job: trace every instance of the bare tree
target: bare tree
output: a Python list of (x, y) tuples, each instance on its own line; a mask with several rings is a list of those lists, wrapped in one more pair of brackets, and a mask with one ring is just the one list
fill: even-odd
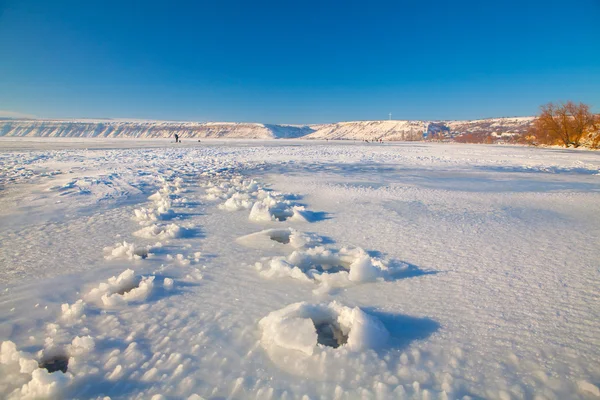
[(533, 133), (541, 144), (561, 144), (567, 147), (579, 147), (584, 136), (594, 125), (594, 114), (590, 111), (589, 106), (582, 103), (577, 103), (570, 102), (558, 104), (550, 103), (541, 107), (541, 112), (534, 122), (533, 129)]
[(600, 148), (600, 114), (596, 114), (595, 117), (594, 125), (589, 129), (589, 133), (588, 137), (589, 141), (589, 146), (594, 149), (596, 149)]

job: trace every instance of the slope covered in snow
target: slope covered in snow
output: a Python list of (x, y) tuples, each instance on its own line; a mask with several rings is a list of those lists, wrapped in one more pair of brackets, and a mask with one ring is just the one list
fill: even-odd
[(326, 139), (333, 140), (337, 139), (352, 140), (368, 140), (383, 139), (387, 141), (402, 140), (418, 140), (422, 138), (422, 134), (426, 130), (427, 122), (423, 121), (405, 121), (385, 120), (383, 121), (365, 121), (343, 122), (327, 125), (320, 125), (319, 129), (305, 137), (307, 139)]
[(511, 118), (496, 118), (476, 120), (458, 121), (445, 121), (444, 123), (456, 137), (457, 134), (474, 133), (481, 133), (494, 136), (510, 136), (525, 133), (530, 127), (535, 117), (513, 117)]
[(410, 140), (423, 140), (425, 132), (430, 135), (434, 133), (442, 132), (444, 137), (454, 137), (470, 133), (497, 136), (520, 134), (526, 132), (535, 117), (516, 117), (514, 118), (501, 118), (458, 121), (447, 121), (391, 120), (342, 122), (333, 124), (312, 126), (316, 131), (304, 137), (308, 139), (320, 139), (369, 140), (383, 139), (387, 141)]
[(160, 138), (171, 137), (176, 133), (183, 138), (216, 138), (261, 139), (292, 138), (340, 140), (364, 140), (409, 141), (422, 140), (425, 133), (431, 134), (441, 132), (447, 137), (455, 137), (464, 134), (507, 136), (526, 132), (534, 117), (516, 117), (461, 121), (427, 121), (413, 120), (352, 121), (305, 126), (297, 125), (283, 125), (252, 123), (238, 123), (216, 122), (201, 123), (197, 122), (96, 120), (0, 120), (0, 136), (13, 137), (32, 137), (131, 138)]
[(210, 122), (206, 123), (192, 122), (148, 121), (92, 120), (5, 120), (0, 122), (0, 136), (15, 137), (31, 136), (38, 137), (85, 137), (114, 138), (118, 137), (135, 138), (158, 138), (171, 137), (176, 134), (183, 138), (234, 138), (257, 139), (293, 138), (304, 136), (313, 131), (309, 126), (284, 125), (268, 125), (256, 123), (232, 123)]

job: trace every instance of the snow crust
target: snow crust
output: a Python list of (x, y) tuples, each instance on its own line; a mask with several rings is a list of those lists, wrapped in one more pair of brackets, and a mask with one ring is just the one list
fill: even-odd
[[(158, 141), (1, 139), (0, 158), (0, 398), (297, 399), (592, 399), (598, 397), (600, 324), (595, 311), (599, 282), (595, 266), (600, 256), (594, 242), (600, 221), (600, 163), (593, 152), (475, 145), (337, 143), (314, 141), (213, 142), (177, 147)], [(556, 246), (557, 231), (569, 241), (567, 246)], [(249, 218), (255, 205), (262, 215), (258, 222)], [(159, 237), (175, 225), (181, 233)]]

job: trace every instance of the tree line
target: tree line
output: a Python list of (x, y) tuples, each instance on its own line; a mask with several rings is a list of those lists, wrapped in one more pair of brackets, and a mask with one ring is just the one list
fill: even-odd
[(549, 103), (540, 107), (540, 112), (535, 118), (528, 129), (524, 132), (509, 136), (496, 137), (491, 134), (486, 128), (479, 131), (464, 133), (454, 138), (455, 141), (465, 143), (480, 143), (491, 144), (499, 142), (546, 146), (583, 147), (595, 149), (600, 149), (600, 114), (594, 114), (586, 104), (569, 101), (565, 103)]
[(534, 145), (558, 145), (577, 148), (583, 146), (595, 149), (600, 148), (600, 115), (591, 113), (589, 105), (569, 101), (565, 103), (551, 103), (541, 106), (540, 113), (533, 122), (531, 127), (527, 133), (520, 138), (522, 143)]

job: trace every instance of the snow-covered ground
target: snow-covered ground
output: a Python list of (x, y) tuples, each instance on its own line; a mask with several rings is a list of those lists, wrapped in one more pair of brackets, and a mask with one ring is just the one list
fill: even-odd
[(176, 145), (167, 140), (5, 139), (0, 143), (0, 398), (14, 398), (263, 399), (588, 399), (600, 398), (600, 152), (473, 145), (295, 141), (206, 141)]

